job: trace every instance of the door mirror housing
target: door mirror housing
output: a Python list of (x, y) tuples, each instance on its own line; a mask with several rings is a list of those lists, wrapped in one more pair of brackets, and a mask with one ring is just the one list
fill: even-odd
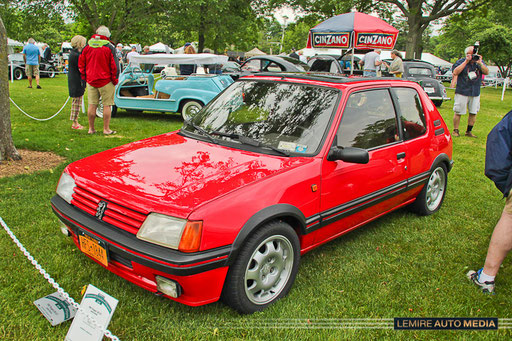
[(363, 164), (367, 164), (369, 161), (369, 154), (367, 150), (361, 148), (349, 147), (335, 147), (330, 150), (327, 159), (329, 161), (335, 161), (340, 160), (345, 162)]

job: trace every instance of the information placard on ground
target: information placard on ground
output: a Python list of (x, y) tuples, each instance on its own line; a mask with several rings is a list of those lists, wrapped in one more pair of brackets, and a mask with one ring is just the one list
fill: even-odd
[(53, 326), (57, 325), (74, 317), (77, 311), (77, 309), (65, 300), (63, 296), (60, 293), (56, 292), (51, 294), (37, 300), (33, 302), (40, 311), (48, 320), (51, 324)]
[[(92, 341), (96, 340), (101, 341), (117, 305), (118, 300), (90, 284), (83, 298), (78, 311), (66, 336), (65, 341), (75, 341), (88, 340)], [(94, 322), (90, 320), (94, 318)]]

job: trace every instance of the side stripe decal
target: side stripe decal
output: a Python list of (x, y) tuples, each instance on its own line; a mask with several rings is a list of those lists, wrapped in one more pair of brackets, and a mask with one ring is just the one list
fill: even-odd
[(430, 172), (428, 171), (407, 179), (406, 180), (356, 199), (341, 205), (322, 212), (318, 215), (310, 216), (306, 221), (306, 233), (310, 233), (320, 228), (335, 222), (388, 199), (405, 192), (415, 187), (425, 184), (430, 176)]

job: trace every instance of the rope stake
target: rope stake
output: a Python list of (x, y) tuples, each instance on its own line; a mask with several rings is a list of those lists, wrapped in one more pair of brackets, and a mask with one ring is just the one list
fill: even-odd
[[(6, 224), (0, 216), (0, 223), (4, 229), (25, 256), (31, 263), (39, 272), (64, 298), (68, 303), (78, 309), (79, 309), (80, 305), (50, 276), (26, 249)], [(113, 334), (112, 334), (108, 329), (104, 331), (104, 335), (108, 338), (114, 341), (119, 341), (119, 338)], [(87, 315), (88, 319), (95, 325), (95, 327), (99, 328), (99, 324), (91, 316)]]

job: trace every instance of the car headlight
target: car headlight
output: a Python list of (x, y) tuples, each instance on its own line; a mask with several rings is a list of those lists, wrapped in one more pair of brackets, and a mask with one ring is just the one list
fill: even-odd
[(137, 234), (137, 238), (152, 243), (166, 247), (179, 250), (185, 252), (194, 252), (199, 251), (202, 229), (202, 222), (198, 221), (189, 221), (157, 213), (150, 213), (145, 220)]
[(63, 172), (61, 176), (57, 187), (56, 192), (60, 197), (70, 204), (72, 199), (72, 194), (74, 193), (74, 189), (76, 186), (75, 181), (68, 173), (64, 172)]

